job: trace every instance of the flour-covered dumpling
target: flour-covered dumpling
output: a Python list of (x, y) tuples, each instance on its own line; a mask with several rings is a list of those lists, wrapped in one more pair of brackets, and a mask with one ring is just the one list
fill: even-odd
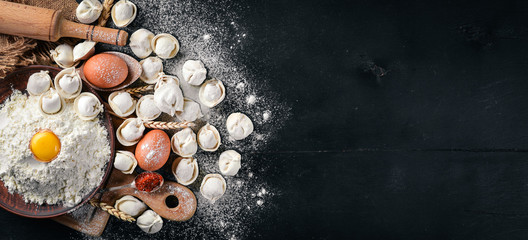
[(252, 121), (245, 114), (239, 113), (231, 113), (227, 119), (226, 124), (228, 132), (230, 135), (232, 137), (236, 140), (241, 140), (245, 138), (253, 132), (254, 128)]
[(151, 210), (146, 210), (142, 215), (137, 218), (137, 224), (140, 228), (142, 230), (146, 233), (152, 234), (156, 233), (160, 231), (163, 225), (163, 221), (161, 217), (158, 214)]
[(91, 120), (97, 117), (97, 115), (103, 111), (103, 106), (101, 102), (99, 100), (94, 94), (87, 92), (83, 92), (75, 99), (74, 104), (74, 109), (77, 114), (81, 119), (86, 120)]
[(162, 74), (159, 79), (155, 86), (154, 98), (156, 105), (161, 111), (166, 113), (172, 116), (178, 111), (183, 111), (183, 106), (184, 100), (182, 91), (179, 87), (179, 83), (178, 79), (174, 76), (166, 75)]
[(164, 73), (163, 72), (163, 63), (161, 59), (157, 57), (149, 57), (139, 62), (140, 63), (143, 71), (142, 72), (140, 78), (143, 81), (148, 84), (153, 84), (157, 83), (159, 75)]
[(134, 154), (132, 152), (121, 150), (117, 150), (114, 162), (114, 167), (119, 170), (126, 174), (130, 174), (134, 172), (134, 170), (137, 165), (137, 161)]
[(197, 140), (198, 138), (198, 145), (205, 151), (207, 151), (212, 152), (217, 150), (221, 144), (221, 138), (219, 133), (217, 129), (213, 126), (207, 123), (207, 124), (200, 129), (198, 133)]
[(121, 91), (117, 91), (119, 92), (114, 92), (109, 95), (108, 102), (111, 108), (114, 113), (121, 117), (127, 117), (132, 114), (135, 110), (136, 106), (136, 100), (132, 98), (132, 96), (127, 92)]
[(165, 59), (169, 59), (175, 57), (178, 52), (180, 47), (179, 44), (178, 40), (173, 36), (169, 34), (164, 33), (156, 35), (152, 40), (151, 43), (151, 47), (156, 55), (161, 58)]
[(39, 109), (42, 113), (50, 115), (60, 113), (65, 107), (65, 102), (64, 100), (58, 93), (55, 89), (51, 88), (46, 92), (40, 95), (39, 102)]
[(139, 100), (136, 106), (136, 113), (137, 117), (143, 120), (148, 121), (153, 120), (159, 117), (161, 113), (161, 111), (156, 105), (156, 103), (154, 99), (154, 95), (143, 95)]
[(192, 184), (197, 178), (199, 174), (199, 169), (198, 164), (196, 159), (191, 157), (186, 158), (182, 157), (178, 157), (180, 158), (175, 159), (173, 163), (172, 170), (177, 182), (185, 186)]
[(176, 112), (176, 117), (181, 121), (185, 121), (192, 122), (201, 117), (202, 117), (201, 108), (200, 110), (200, 105), (192, 100), (187, 98), (184, 98), (183, 111)]
[(145, 127), (142, 120), (138, 118), (128, 118), (119, 126), (116, 132), (116, 137), (120, 143), (124, 146), (131, 146), (136, 144), (141, 138), (145, 129)]
[(223, 175), (229, 176), (233, 176), (237, 174), (237, 173), (241, 167), (241, 155), (237, 152), (233, 150), (227, 150), (222, 153), (219, 158), (219, 162), (218, 163), (220, 171)]
[(197, 140), (196, 135), (192, 130), (191, 128), (185, 128), (175, 133), (171, 139), (171, 147), (173, 151), (174, 152), (180, 156), (185, 157), (189, 157), (193, 155), (197, 152)]
[(207, 199), (213, 204), (221, 197), (223, 196), (226, 190), (227, 186), (225, 179), (220, 175), (218, 174), (207, 174), (203, 179), (200, 189), (201, 195), (203, 196)]
[(78, 6), (76, 10), (76, 14), (77, 18), (81, 23), (88, 24), (92, 23), (98, 19), (103, 9), (102, 3), (97, 0), (83, 0)]
[(184, 78), (185, 81), (192, 85), (193, 85), (197, 86), (202, 84), (205, 79), (206, 79), (207, 71), (204, 65), (201, 61), (197, 60), (189, 60), (184, 63), (184, 64), (182, 68), (182, 74)]
[(215, 106), (221, 102), (225, 97), (225, 88), (222, 82), (218, 80), (214, 79), (213, 79), (206, 81), (201, 87), (199, 91), (199, 96), (201, 103), (210, 108)]
[(137, 217), (147, 209), (147, 205), (145, 204), (141, 201), (134, 197), (130, 195), (126, 195), (116, 201), (114, 208), (127, 214), (133, 217)]
[(73, 49), (73, 61), (76, 62), (80, 60), (85, 60), (91, 57), (95, 52), (95, 45), (98, 43), (91, 41), (85, 41), (76, 45)]
[(70, 45), (66, 44), (60, 44), (62, 45), (58, 45), (55, 49), (50, 51), (52, 59), (62, 68), (68, 68), (72, 67), (77, 64), (74, 62), (73, 49)]
[(142, 58), (146, 58), (152, 53), (151, 42), (154, 37), (154, 34), (150, 31), (146, 29), (140, 29), (136, 31), (130, 36), (130, 43), (129, 45), (132, 51), (137, 57)]
[(28, 78), (27, 89), (28, 93), (31, 95), (37, 96), (49, 90), (52, 84), (52, 81), (48, 71), (41, 70), (40, 72), (34, 73)]
[(130, 1), (126, 0), (122, 0), (114, 4), (111, 11), (111, 16), (114, 23), (117, 27), (125, 27), (129, 25), (135, 18), (137, 13), (137, 8), (135, 4)]
[(57, 91), (63, 98), (68, 99), (72, 99), (76, 97), (81, 93), (82, 89), (82, 81), (79, 75), (74, 67), (64, 69), (56, 75), (54, 81), (54, 85)]

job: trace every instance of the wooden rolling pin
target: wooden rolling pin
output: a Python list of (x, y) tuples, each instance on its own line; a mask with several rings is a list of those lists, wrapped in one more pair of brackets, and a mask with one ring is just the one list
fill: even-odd
[(62, 37), (73, 37), (122, 46), (126, 45), (128, 37), (128, 33), (122, 30), (108, 28), (82, 24), (69, 21), (63, 18), (61, 11), (42, 8), (26, 5), (3, 1), (0, 1), (0, 33), (26, 37), (48, 41), (56, 41)]

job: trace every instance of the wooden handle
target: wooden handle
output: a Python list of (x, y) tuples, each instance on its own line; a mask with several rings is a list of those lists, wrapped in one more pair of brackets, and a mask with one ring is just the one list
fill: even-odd
[[(116, 200), (126, 195), (131, 195), (140, 199), (154, 211), (164, 218), (173, 221), (185, 221), (189, 219), (194, 215), (197, 205), (197, 201), (195, 196), (191, 190), (175, 182), (165, 180), (163, 186), (155, 192), (149, 193), (139, 191), (134, 188), (126, 188), (104, 193), (103, 194), (101, 201), (109, 204), (114, 205)], [(131, 174), (127, 175), (120, 172), (114, 171), (108, 183), (107, 187), (119, 186), (128, 184), (134, 181), (136, 174)], [(178, 206), (171, 208), (167, 206), (166, 199), (171, 196), (175, 196), (178, 200)]]
[(128, 37), (128, 33), (122, 30), (94, 26), (71, 22), (63, 18), (60, 11), (3, 1), (0, 1), (0, 33), (20, 36), (38, 39), (48, 41), (56, 41), (62, 37), (73, 37), (122, 46), (126, 45)]

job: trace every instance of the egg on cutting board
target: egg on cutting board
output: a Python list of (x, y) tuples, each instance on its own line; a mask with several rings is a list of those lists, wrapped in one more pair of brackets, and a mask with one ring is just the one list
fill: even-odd
[(147, 133), (143, 137), (138, 143), (135, 152), (135, 156), (137, 160), (138, 164), (143, 170), (150, 171), (155, 171), (161, 168), (167, 161), (169, 157), (171, 149), (169, 136), (164, 131), (155, 129), (157, 130), (152, 130)]
[(120, 84), (126, 80), (128, 73), (128, 68), (125, 61), (119, 57), (115, 55), (107, 53), (101, 53), (94, 56), (87, 60), (83, 68), (83, 73), (87, 80), (94, 85), (100, 88), (111, 88), (116, 86)]

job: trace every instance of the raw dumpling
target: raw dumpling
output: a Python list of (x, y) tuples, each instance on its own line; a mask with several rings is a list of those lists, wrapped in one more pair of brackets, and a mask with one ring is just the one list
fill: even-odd
[(132, 51), (137, 57), (142, 58), (146, 58), (152, 53), (151, 42), (154, 37), (154, 35), (151, 31), (144, 29), (140, 29), (136, 31), (130, 36), (130, 44), (129, 44)]
[(78, 6), (76, 10), (76, 14), (77, 18), (81, 23), (88, 24), (92, 23), (98, 19), (103, 9), (103, 7), (101, 3), (97, 0), (83, 0)]
[(174, 160), (172, 168), (173, 173), (178, 183), (182, 184), (182, 185), (186, 186), (193, 183), (197, 178), (199, 174), (199, 169), (198, 164), (196, 159), (191, 157), (187, 158), (186, 158), (181, 157)]
[(203, 179), (200, 189), (201, 194), (213, 204), (225, 193), (227, 185), (225, 180), (221, 175), (217, 174), (207, 174)]
[(108, 102), (110, 106), (114, 113), (121, 117), (126, 117), (130, 115), (135, 111), (136, 105), (136, 100), (132, 98), (132, 96), (127, 92), (122, 91), (118, 92), (114, 92), (110, 94), (108, 98)]
[(183, 103), (184, 101), (183, 94), (178, 84), (179, 81), (176, 77), (168, 75), (160, 75), (160, 80), (156, 83), (154, 95), (154, 99), (157, 107), (162, 111), (172, 116), (178, 111), (183, 111)]
[(55, 49), (50, 51), (52, 59), (62, 68), (69, 68), (74, 66), (75, 65), (73, 53), (73, 49), (70, 45), (66, 44), (60, 44), (62, 45), (58, 45)]
[(198, 144), (203, 150), (207, 151), (212, 152), (217, 150), (221, 144), (221, 138), (219, 133), (217, 129), (213, 126), (207, 123), (207, 124), (200, 129), (198, 133)]
[(155, 102), (154, 99), (154, 95), (145, 95), (140, 98), (136, 106), (136, 114), (138, 118), (148, 121), (153, 120), (160, 116), (161, 112), (161, 110), (157, 107)]
[(42, 113), (47, 114), (56, 114), (64, 110), (65, 102), (64, 100), (58, 93), (55, 89), (52, 88), (40, 96), (39, 101), (39, 109)]
[(127, 0), (122, 0), (114, 4), (111, 11), (111, 16), (114, 23), (117, 27), (125, 27), (127, 26), (135, 19), (137, 11), (137, 8), (135, 4)]
[(120, 143), (124, 146), (131, 146), (137, 143), (143, 135), (143, 133), (145, 129), (145, 127), (142, 120), (138, 118), (128, 118), (119, 126), (116, 132), (116, 137)]
[(240, 140), (245, 138), (253, 132), (254, 127), (252, 122), (251, 119), (244, 114), (240, 113), (233, 113), (228, 116), (228, 117), (226, 121), (227, 130), (231, 137), (232, 137), (236, 140)]
[(171, 146), (173, 151), (180, 156), (185, 157), (189, 157), (196, 153), (197, 149), (197, 146), (196, 135), (192, 130), (191, 128), (186, 128), (174, 134), (171, 140)]
[(136, 217), (142, 213), (147, 209), (147, 205), (145, 204), (141, 201), (134, 197), (130, 195), (126, 195), (116, 201), (114, 208), (127, 214), (133, 217)]
[(175, 57), (178, 52), (180, 47), (179, 44), (178, 40), (173, 36), (169, 34), (164, 33), (156, 35), (152, 40), (151, 43), (151, 47), (156, 55), (161, 58), (165, 59), (169, 59)]
[(214, 79), (213, 79), (206, 81), (201, 87), (199, 91), (199, 98), (201, 102), (201, 103), (210, 108), (215, 106), (221, 102), (225, 97), (225, 88), (222, 82), (218, 80)]
[(56, 75), (54, 81), (54, 85), (56, 89), (61, 96), (66, 99), (72, 99), (76, 97), (81, 93), (82, 89), (82, 80), (77, 72), (74, 67), (64, 69)]
[(99, 100), (94, 94), (87, 92), (83, 92), (75, 99), (74, 104), (74, 109), (77, 114), (81, 119), (86, 120), (91, 120), (97, 117), (98, 114), (103, 111), (103, 106)]
[(192, 122), (201, 117), (202, 117), (201, 108), (200, 110), (200, 105), (192, 100), (187, 98), (184, 98), (183, 111), (179, 112), (175, 112), (177, 117), (180, 121), (185, 121)]
[(27, 90), (30, 95), (35, 95), (37, 96), (49, 90), (51, 86), (52, 81), (48, 71), (39, 71), (41, 72), (34, 73), (29, 77), (27, 85)]
[(147, 233), (151, 234), (156, 233), (161, 230), (161, 229), (163, 225), (163, 221), (161, 217), (158, 214), (151, 210), (146, 210), (142, 215), (137, 218), (137, 224), (140, 228), (142, 230)]
[(225, 151), (220, 155), (218, 165), (219, 163), (220, 172), (224, 175), (229, 176), (235, 176), (241, 167), (241, 155), (237, 152), (233, 150), (228, 150), (226, 151)]
[(114, 167), (119, 170), (126, 174), (130, 174), (134, 172), (134, 170), (137, 165), (137, 161), (133, 153), (128, 151), (121, 150), (117, 150), (114, 162)]
[(140, 78), (143, 81), (148, 84), (153, 84), (157, 83), (159, 75), (162, 74), (163, 70), (163, 63), (161, 59), (157, 57), (149, 57), (139, 62), (140, 63), (143, 71), (142, 72)]
[(184, 63), (182, 70), (182, 74), (185, 81), (192, 85), (193, 85), (197, 86), (202, 84), (206, 77), (207, 73), (207, 71), (204, 65), (201, 61), (197, 60), (189, 60)]
[(85, 60), (92, 56), (95, 52), (95, 48), (96, 42), (90, 41), (84, 41), (84, 42), (77, 44), (73, 49), (73, 61), (76, 62), (80, 60)]

